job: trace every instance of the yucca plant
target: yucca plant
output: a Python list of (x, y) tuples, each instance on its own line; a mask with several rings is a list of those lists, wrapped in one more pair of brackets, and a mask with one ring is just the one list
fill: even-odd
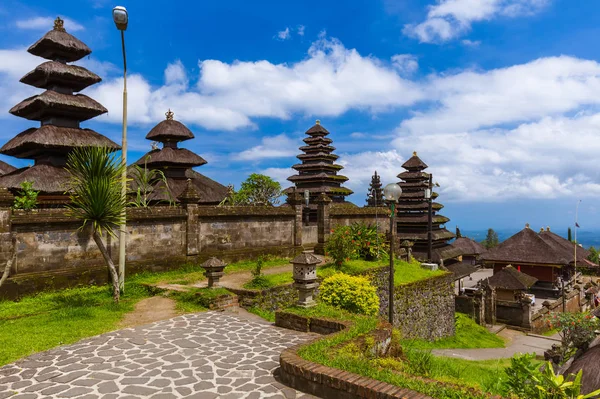
[(69, 192), (71, 204), (67, 205), (68, 213), (82, 222), (80, 230), (91, 228), (93, 238), (107, 264), (112, 281), (113, 293), (113, 299), (117, 304), (120, 295), (118, 275), (114, 263), (110, 257), (102, 237), (104, 233), (112, 237), (116, 237), (115, 231), (124, 224), (124, 216), (126, 201), (121, 194), (121, 178), (124, 167), (116, 157), (109, 149), (98, 147), (89, 147), (85, 148), (77, 148), (69, 154), (66, 168), (70, 175)]
[(137, 207), (149, 208), (151, 202), (150, 198), (155, 188), (161, 186), (164, 194), (167, 198), (166, 202), (172, 205), (176, 203), (169, 190), (167, 178), (161, 170), (147, 168), (147, 162), (151, 156), (147, 156), (144, 162), (144, 166), (133, 165), (131, 169), (131, 174), (137, 190), (135, 199), (130, 204)]

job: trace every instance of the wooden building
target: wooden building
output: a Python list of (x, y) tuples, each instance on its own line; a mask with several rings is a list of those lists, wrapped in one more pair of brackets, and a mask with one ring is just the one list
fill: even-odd
[(537, 282), (536, 278), (521, 272), (509, 264), (501, 270), (497, 272), (491, 277), (484, 280), (482, 284), (494, 288), (496, 292), (496, 299), (502, 301), (517, 302), (520, 294), (527, 293), (530, 288)]
[(462, 254), (460, 258), (461, 261), (468, 264), (474, 265), (481, 264), (480, 259), (481, 255), (487, 252), (487, 249), (482, 245), (474, 240), (467, 237), (460, 237), (452, 242), (452, 246), (461, 250)]
[(58, 17), (54, 23), (54, 29), (48, 32), (28, 49), (29, 53), (50, 60), (41, 64), (22, 78), (21, 82), (34, 87), (45, 89), (43, 93), (35, 95), (22, 101), (10, 110), (10, 114), (30, 120), (40, 122), (40, 127), (27, 129), (2, 146), (0, 153), (14, 157), (34, 160), (33, 166), (13, 170), (0, 176), (0, 187), (5, 187), (14, 192), (20, 189), (21, 183), (28, 181), (33, 183), (33, 189), (39, 190), (38, 204), (42, 205), (61, 204), (68, 200), (65, 192), (69, 176), (65, 168), (68, 154), (73, 148), (97, 146), (105, 147), (117, 151), (120, 147), (108, 138), (92, 130), (81, 128), (80, 123), (107, 112), (106, 108), (91, 98), (83, 94), (73, 94), (101, 81), (100, 77), (83, 67), (68, 64), (91, 54), (91, 50), (82, 42), (65, 31), (62, 20)]
[[(397, 234), (400, 242), (407, 240), (414, 243), (412, 250), (413, 256), (421, 260), (427, 260), (428, 244), (428, 220), (429, 206), (428, 201), (425, 197), (425, 191), (428, 187), (429, 181), (429, 174), (424, 171), (428, 166), (414, 152), (412, 157), (401, 166), (406, 170), (397, 176), (403, 180), (398, 183), (403, 191), (397, 205)], [(438, 213), (444, 206), (437, 202), (432, 202), (432, 261), (438, 263), (458, 257), (462, 254), (461, 250), (450, 245), (447, 241), (452, 239), (456, 236), (443, 226), (450, 219)], [(436, 192), (432, 192), (432, 201), (439, 196)]]
[[(199, 203), (205, 205), (218, 205), (227, 195), (229, 190), (225, 186), (193, 170), (193, 167), (202, 166), (208, 162), (201, 157), (186, 148), (179, 148), (178, 143), (188, 140), (194, 139), (193, 133), (182, 123), (174, 119), (174, 113), (170, 110), (165, 114), (167, 118), (158, 124), (146, 135), (146, 139), (161, 143), (163, 148), (156, 148), (142, 156), (142, 157), (134, 163), (140, 167), (145, 167), (150, 170), (159, 170), (164, 173), (168, 187), (164, 187), (164, 182), (155, 182), (149, 198), (153, 201), (167, 201), (171, 200), (176, 201), (186, 188), (187, 180), (190, 179), (193, 187), (200, 196)], [(131, 186), (133, 193), (137, 190), (137, 182), (133, 180)], [(131, 176), (131, 167), (128, 172)]]

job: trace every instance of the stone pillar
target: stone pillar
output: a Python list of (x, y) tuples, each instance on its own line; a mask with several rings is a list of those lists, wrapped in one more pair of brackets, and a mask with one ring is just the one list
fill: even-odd
[(324, 193), (319, 195), (316, 201), (318, 206), (317, 210), (318, 220), (318, 243), (315, 248), (315, 253), (319, 254), (324, 255), (325, 251), (325, 245), (328, 240), (330, 234), (331, 228), (330, 212), (330, 208), (332, 200)]
[(308, 308), (316, 305), (314, 298), (314, 291), (320, 285), (317, 281), (316, 266), (321, 260), (308, 251), (305, 251), (293, 259), (290, 261), (293, 265), (293, 269), (294, 287), (298, 290), (299, 298), (297, 306)]
[(187, 212), (186, 231), (186, 255), (191, 256), (198, 255), (200, 251), (199, 234), (199, 217), (198, 203), (200, 196), (198, 192), (192, 183), (191, 179), (187, 179), (187, 186), (178, 199)]
[(295, 191), (288, 195), (287, 202), (295, 210), (294, 231), (294, 246), (298, 247), (303, 245), (303, 236), (303, 197), (299, 192)]
[(207, 284), (208, 288), (218, 287), (220, 278), (224, 275), (224, 268), (228, 265), (216, 257), (212, 257), (202, 264), (201, 267), (205, 269), (205, 275), (208, 280)]
[(484, 302), (485, 306), (485, 320), (486, 324), (492, 325), (496, 324), (496, 293), (494, 289), (488, 286), (484, 288), (485, 290), (485, 298)]
[[(11, 220), (12, 216), (12, 210), (11, 208), (14, 203), (14, 197), (6, 188), (2, 187), (0, 190), (0, 259), (1, 259), (0, 263), (4, 264), (4, 262), (8, 261), (13, 249), (13, 239), (16, 239), (12, 232)], [(17, 263), (15, 260), (10, 274), (11, 276), (16, 275)], [(3, 265), (0, 272), (0, 277), (4, 269)]]

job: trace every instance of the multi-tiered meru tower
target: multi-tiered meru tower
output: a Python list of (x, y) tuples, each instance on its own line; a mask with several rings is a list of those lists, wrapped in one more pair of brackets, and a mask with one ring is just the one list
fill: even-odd
[[(423, 172), (428, 166), (414, 152), (412, 157), (401, 166), (406, 170), (397, 176), (402, 180), (399, 184), (403, 191), (397, 205), (397, 226), (398, 238), (400, 242), (407, 240), (414, 243), (412, 253), (417, 259), (426, 260), (428, 252), (428, 201), (425, 196), (425, 192), (429, 184), (429, 173)], [(453, 258), (460, 255), (459, 251), (446, 242), (454, 237), (454, 234), (445, 229), (444, 225), (450, 219), (437, 213), (444, 207), (440, 203), (432, 202), (432, 261), (438, 263), (443, 260)], [(437, 198), (438, 194), (432, 191), (432, 201)]]
[(88, 96), (81, 94), (73, 94), (101, 81), (100, 77), (83, 67), (68, 64), (89, 55), (91, 51), (85, 44), (65, 31), (62, 20), (58, 17), (54, 23), (54, 29), (48, 32), (28, 49), (29, 53), (50, 60), (41, 64), (22, 78), (21, 82), (38, 88), (45, 89), (43, 93), (27, 98), (12, 108), (9, 113), (23, 118), (40, 122), (40, 127), (27, 129), (9, 141), (0, 149), (0, 153), (14, 157), (34, 160), (33, 166), (18, 169), (0, 177), (0, 187), (6, 187), (12, 191), (18, 190), (24, 181), (32, 182), (34, 189), (40, 191), (38, 198), (39, 204), (64, 203), (67, 199), (65, 192), (69, 176), (65, 168), (68, 154), (73, 148), (99, 146), (116, 150), (120, 148), (115, 142), (92, 130), (80, 128), (80, 123), (107, 112), (106, 108)]
[(299, 173), (288, 178), (296, 186), (285, 189), (284, 193), (292, 193), (294, 189), (302, 194), (305, 190), (309, 191), (311, 206), (318, 196), (323, 193), (327, 195), (335, 202), (344, 202), (345, 197), (353, 193), (350, 189), (341, 186), (349, 178), (336, 174), (344, 167), (334, 163), (338, 158), (334, 153), (335, 147), (331, 146), (332, 140), (326, 137), (330, 134), (317, 120), (315, 125), (305, 132), (309, 136), (303, 140), (307, 145), (299, 148), (303, 153), (296, 157), (302, 162), (291, 167)]

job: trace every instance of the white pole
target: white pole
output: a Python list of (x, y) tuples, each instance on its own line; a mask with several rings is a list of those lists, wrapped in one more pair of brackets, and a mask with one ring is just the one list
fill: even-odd
[[(122, 160), (123, 169), (121, 179), (121, 194), (123, 199), (126, 200), (127, 190), (127, 118), (127, 78), (126, 59), (124, 35), (124, 31), (121, 29), (122, 48), (123, 52), (124, 70), (123, 108), (122, 144)], [(126, 212), (124, 209), (123, 222), (119, 235), (119, 285), (121, 293), (124, 293), (125, 266), (126, 258)]]
[(574, 253), (574, 273), (576, 278), (577, 270), (577, 262), (576, 257), (578, 242), (577, 244), (577, 239), (578, 219), (578, 208), (581, 201), (580, 199), (577, 203), (576, 207), (575, 224), (575, 229), (574, 236), (575, 240)]

